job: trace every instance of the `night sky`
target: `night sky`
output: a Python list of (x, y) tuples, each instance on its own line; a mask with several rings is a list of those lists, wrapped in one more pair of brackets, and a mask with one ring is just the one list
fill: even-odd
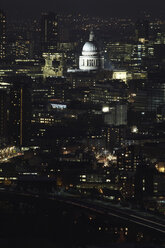
[(103, 16), (125, 16), (138, 15), (140, 11), (146, 10), (151, 12), (156, 15), (163, 12), (165, 8), (165, 0), (137, 0), (139, 1), (133, 0), (25, 0), (1, 0), (0, 7), (6, 11), (8, 15), (15, 16), (19, 15), (32, 16), (39, 15), (41, 11), (50, 10), (57, 12), (61, 11), (68, 12), (79, 12), (86, 13)]

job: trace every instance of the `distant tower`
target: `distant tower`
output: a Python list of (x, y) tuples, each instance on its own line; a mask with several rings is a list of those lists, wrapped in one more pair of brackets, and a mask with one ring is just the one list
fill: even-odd
[(48, 13), (43, 13), (41, 17), (41, 46), (42, 52), (56, 52), (57, 47), (58, 35), (58, 26), (57, 15), (54, 13), (50, 12)]
[(18, 146), (24, 146), (28, 145), (30, 141), (31, 123), (31, 110), (32, 112), (31, 105), (31, 88), (32, 82), (30, 78), (26, 76), (13, 76), (12, 79), (13, 84), (12, 84), (9, 95), (10, 99), (9, 112), (9, 135), (12, 143)]
[(50, 76), (54, 76), (56, 75), (55, 70), (53, 66), (53, 62), (55, 58), (55, 55), (54, 54), (44, 53), (43, 52), (43, 56), (45, 60), (45, 66), (43, 68), (43, 74), (45, 77)]
[[(43, 53), (43, 57), (45, 60), (45, 64), (43, 68), (42, 69), (44, 78), (45, 77), (52, 77), (63, 76), (64, 70), (64, 61), (63, 54), (61, 53)], [(55, 67), (53, 64), (54, 59), (56, 62), (60, 62), (57, 64), (59, 65)]]
[(0, 10), (0, 59), (2, 59), (6, 57), (6, 16), (2, 10)]
[(7, 141), (7, 125), (8, 127), (7, 118), (7, 113), (8, 101), (8, 97), (7, 90), (4, 88), (0, 89), (0, 147), (3, 142)]
[(138, 20), (135, 25), (135, 36), (136, 42), (140, 42), (138, 41), (143, 42), (148, 41), (149, 37), (149, 22), (146, 20)]
[(79, 58), (79, 68), (80, 70), (84, 70), (88, 71), (101, 69), (104, 68), (104, 59), (100, 54), (99, 50), (95, 42), (95, 38), (94, 33), (95, 32), (91, 31), (89, 37), (89, 41), (87, 41), (84, 45), (82, 50), (82, 54)]

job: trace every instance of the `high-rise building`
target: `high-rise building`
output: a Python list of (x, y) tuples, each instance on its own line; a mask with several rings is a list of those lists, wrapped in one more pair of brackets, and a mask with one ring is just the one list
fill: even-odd
[(9, 117), (9, 122), (10, 130), (11, 142), (16, 145), (22, 147), (20, 146), (25, 146), (29, 144), (30, 137), (31, 117), (31, 80), (29, 77), (23, 76), (15, 76), (11, 78), (12, 82), (12, 85), (10, 91), (10, 105), (9, 112), (10, 110)]
[(135, 35), (136, 41), (141, 42), (143, 43), (149, 39), (149, 22), (146, 20), (138, 20), (135, 25)]
[[(117, 104), (113, 107), (109, 108), (107, 112), (104, 117), (104, 120), (107, 125), (112, 125), (116, 126), (127, 125), (127, 106), (126, 104), (120, 105), (122, 104), (118, 105), (120, 104), (117, 105)], [(103, 111), (105, 108), (107, 107), (103, 107)]]
[(1, 59), (5, 58), (6, 54), (6, 17), (5, 13), (1, 10), (0, 11), (0, 59)]
[(5, 89), (0, 89), (0, 146), (4, 143), (6, 143), (7, 139), (7, 107), (8, 103), (7, 90)]
[(58, 33), (58, 24), (57, 15), (54, 13), (50, 12), (48, 13), (43, 13), (41, 17), (41, 46), (42, 52), (56, 52), (57, 47)]

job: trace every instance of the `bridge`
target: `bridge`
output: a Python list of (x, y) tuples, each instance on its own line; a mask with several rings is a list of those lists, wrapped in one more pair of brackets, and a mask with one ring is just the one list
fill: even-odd
[(103, 200), (82, 198), (67, 194), (38, 194), (30, 193), (12, 192), (0, 191), (1, 198), (13, 199), (14, 201), (18, 201), (22, 200), (28, 202), (41, 201), (45, 203), (53, 204), (54, 202), (63, 204), (72, 207), (87, 211), (91, 213), (97, 214), (103, 217), (103, 218), (112, 219), (112, 218), (119, 222), (121, 222), (130, 225), (131, 227), (142, 228), (142, 230), (146, 230), (148, 232), (155, 233), (160, 236), (165, 237), (165, 219), (152, 215), (146, 212), (139, 211), (134, 209), (122, 207), (116, 204), (111, 203)]
[(117, 219), (125, 222), (128, 223), (128, 222), (142, 227), (147, 229), (151, 231), (155, 231), (163, 235), (165, 235), (165, 219), (149, 214), (145, 212), (135, 210), (118, 206), (111, 203), (106, 202), (99, 200), (93, 200), (85, 199), (87, 200), (79, 199), (62, 197), (57, 199), (59, 200), (57, 201), (62, 201), (68, 204), (69, 204), (95, 212), (99, 214), (104, 215), (111, 217), (117, 218)]

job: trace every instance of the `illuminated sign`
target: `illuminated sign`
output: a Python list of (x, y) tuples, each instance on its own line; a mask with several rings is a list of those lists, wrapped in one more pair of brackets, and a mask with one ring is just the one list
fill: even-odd
[(63, 104), (51, 104), (52, 108), (55, 109), (62, 109), (60, 110), (65, 109), (67, 108), (67, 105)]

